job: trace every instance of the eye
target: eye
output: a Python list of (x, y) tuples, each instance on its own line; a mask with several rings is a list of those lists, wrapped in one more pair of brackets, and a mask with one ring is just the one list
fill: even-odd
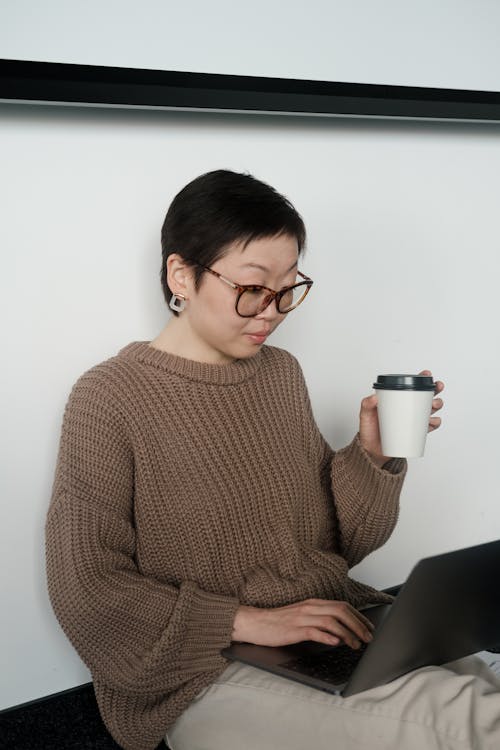
[(294, 298), (294, 291), (290, 289), (289, 289), (281, 296), (281, 301), (284, 306), (291, 304)]
[(263, 287), (261, 286), (249, 286), (245, 291), (245, 293), (249, 295), (256, 296), (260, 295), (262, 293)]

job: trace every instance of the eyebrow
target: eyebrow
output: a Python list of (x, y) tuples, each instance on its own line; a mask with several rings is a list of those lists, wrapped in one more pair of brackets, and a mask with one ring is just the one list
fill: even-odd
[[(257, 263), (255, 263), (250, 262), (242, 265), (240, 268), (255, 268), (264, 272), (269, 272), (268, 268)], [(285, 272), (288, 273), (295, 268), (298, 267), (298, 261), (297, 261)]]

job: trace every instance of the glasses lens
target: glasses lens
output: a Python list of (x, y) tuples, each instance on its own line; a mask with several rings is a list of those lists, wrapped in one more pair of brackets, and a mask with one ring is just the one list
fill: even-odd
[(287, 312), (300, 304), (308, 292), (308, 287), (305, 283), (288, 290), (282, 295), (279, 301), (279, 311), (283, 313)]
[(237, 309), (238, 313), (243, 316), (252, 316), (258, 314), (265, 308), (270, 296), (267, 290), (258, 288), (254, 289), (250, 288), (245, 290), (241, 295), (238, 302)]

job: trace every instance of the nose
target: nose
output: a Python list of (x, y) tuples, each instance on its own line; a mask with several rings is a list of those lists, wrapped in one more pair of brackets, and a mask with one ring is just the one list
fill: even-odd
[(278, 319), (279, 323), (283, 318), (284, 316), (279, 312), (276, 303), (276, 298), (273, 298), (263, 311), (258, 314), (254, 317), (259, 320), (263, 320), (271, 323)]

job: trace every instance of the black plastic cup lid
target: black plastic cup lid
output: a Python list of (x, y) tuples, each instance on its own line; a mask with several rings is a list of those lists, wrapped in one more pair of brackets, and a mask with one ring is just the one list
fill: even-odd
[(373, 388), (377, 389), (396, 390), (427, 391), (434, 391), (436, 385), (433, 381), (431, 376), (406, 374), (388, 374), (377, 376), (377, 382), (373, 384)]

